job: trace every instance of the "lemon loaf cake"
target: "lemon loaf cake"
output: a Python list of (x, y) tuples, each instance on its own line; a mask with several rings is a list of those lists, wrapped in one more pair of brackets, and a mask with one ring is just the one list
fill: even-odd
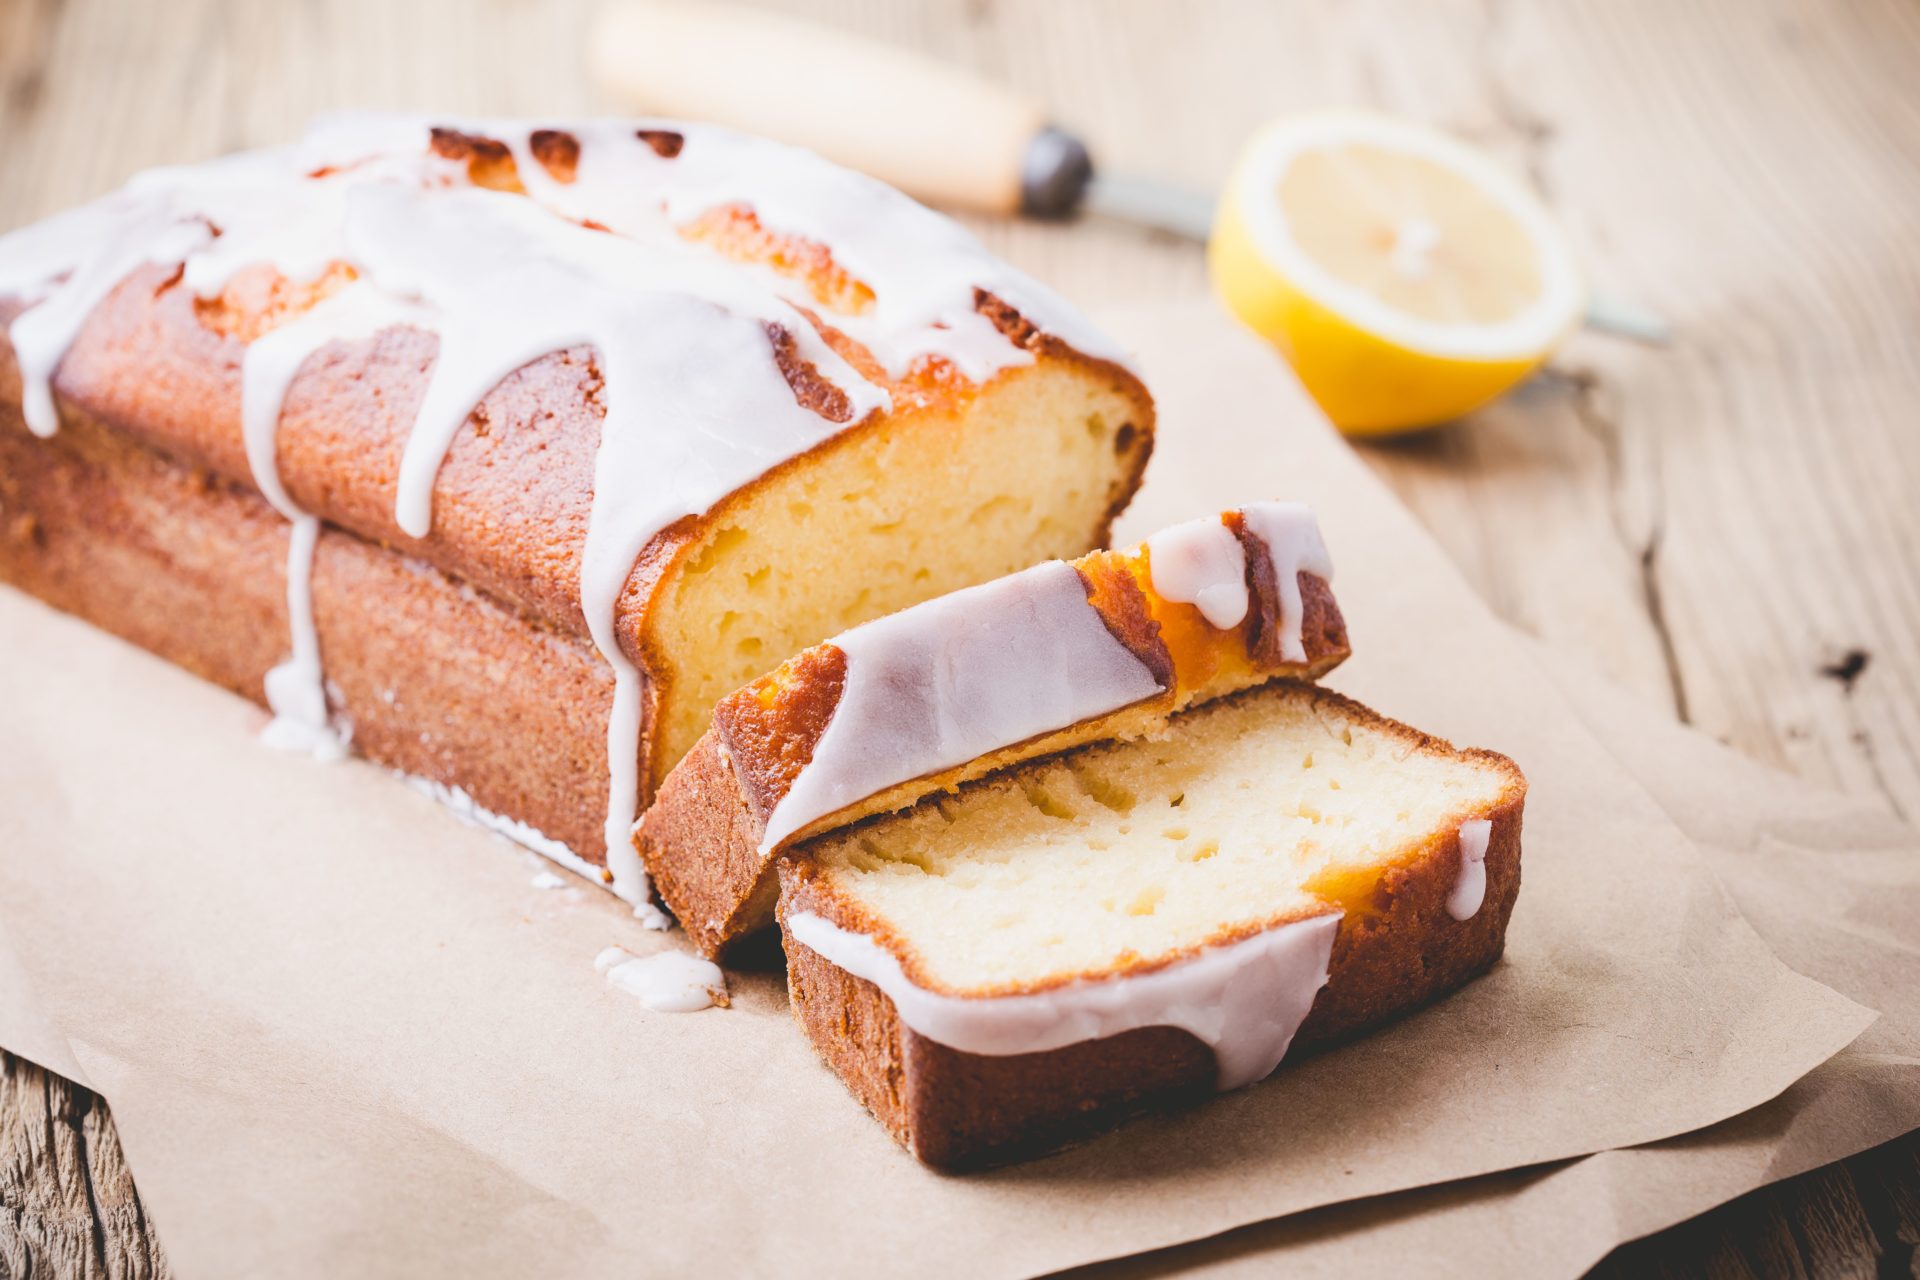
[(647, 892), (629, 831), (663, 776), (705, 730), (714, 701), (808, 644), (916, 601), (1098, 545), (1136, 486), (1152, 443), (1153, 405), (1121, 352), (1049, 291), (991, 258), (964, 230), (878, 183), (769, 141), (672, 121), (603, 121), (561, 126), (359, 115), (322, 120), (300, 144), (142, 175), (98, 202), (0, 238), (0, 577), (270, 706), (273, 740), (335, 754), (347, 747), (429, 783), (643, 903)]
[(893, 1135), (926, 1163), (946, 1169), (1031, 1155), (1105, 1127), (1130, 1111), (1189, 1100), (1263, 1079), (1293, 1047), (1343, 1036), (1440, 996), (1484, 970), (1498, 957), (1519, 885), (1524, 779), (1509, 759), (1485, 751), (1459, 750), (1326, 691), (1284, 680), (1181, 712), (1162, 738), (1084, 746), (815, 839), (780, 864), (780, 908), (793, 1010), (823, 1058)]
[(1311, 511), (1297, 503), (1263, 502), (1169, 528), (1130, 550), (1096, 552), (1069, 564), (1058, 560), (920, 604), (817, 645), (716, 704), (710, 729), (667, 779), (634, 836), (659, 895), (709, 956), (773, 921), (778, 885), (774, 864), (784, 850), (809, 836), (871, 814), (895, 810), (1009, 764), (1098, 739), (1136, 737), (1159, 731), (1174, 710), (1280, 675), (1317, 678), (1349, 654), (1343, 621), (1330, 590), (1331, 562)]

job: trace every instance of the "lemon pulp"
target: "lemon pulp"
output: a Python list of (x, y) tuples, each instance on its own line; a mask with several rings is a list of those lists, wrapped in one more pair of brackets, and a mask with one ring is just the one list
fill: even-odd
[(1355, 433), (1400, 430), (1455, 418), (1501, 393), (1539, 365), (1577, 320), (1583, 299), (1570, 252), (1545, 211), (1518, 182), (1460, 143), (1422, 127), (1384, 117), (1337, 113), (1280, 122), (1255, 139), (1222, 199), (1208, 257), (1216, 287), (1233, 314), (1281, 348), (1308, 389), (1338, 426)]

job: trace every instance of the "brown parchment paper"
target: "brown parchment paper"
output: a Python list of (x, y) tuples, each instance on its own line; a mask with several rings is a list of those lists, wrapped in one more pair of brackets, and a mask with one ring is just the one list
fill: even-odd
[(958, 1180), (920, 1170), (862, 1114), (789, 1026), (777, 976), (738, 977), (732, 1010), (653, 1015), (604, 985), (590, 965), (600, 947), (678, 945), (644, 932), (599, 893), (532, 889), (528, 858), (368, 767), (320, 767), (259, 748), (256, 711), (17, 595), (0, 593), (0, 920), (0, 998), (24, 987), (32, 1008), (0, 1005), (0, 1041), (33, 1057), (60, 1050), (110, 1102), (140, 1188), (182, 1275), (609, 1272), (811, 1275), (899, 1269), (931, 1275), (1022, 1275), (1141, 1251), (1304, 1209), (1661, 1139), (1709, 1126), (1770, 1100), (1861, 1033), (1873, 1014), (1773, 958), (1666, 813), (1594, 738), (1557, 688), (1469, 593), (1439, 551), (1308, 411), (1271, 355), (1198, 307), (1163, 317), (1120, 316), (1164, 404), (1164, 441), (1127, 533), (1257, 496), (1303, 496), (1321, 510), (1359, 657), (1331, 683), (1427, 730), (1509, 752), (1531, 776), (1523, 889), (1503, 965), (1456, 997), (1361, 1042), (1287, 1066), (1266, 1084), (1031, 1165)]
[(1920, 834), (1877, 806), (1837, 796), (1753, 763), (1639, 704), (1567, 657), (1536, 646), (1535, 655), (1587, 725), (1692, 838), (1766, 939), (1797, 967), (1884, 1011), (1862, 1036), (1769, 1103), (1705, 1129), (1661, 1142), (1329, 1207), (1193, 1243), (1084, 1269), (1085, 1280), (1159, 1276), (1330, 1276), (1398, 1272), (1461, 1277), (1579, 1275), (1621, 1243), (1658, 1231), (1763, 1184), (1793, 1176), (1920, 1127)]

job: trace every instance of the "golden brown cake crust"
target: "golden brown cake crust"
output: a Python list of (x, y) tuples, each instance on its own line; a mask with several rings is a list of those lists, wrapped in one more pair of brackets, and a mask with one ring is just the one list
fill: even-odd
[[(518, 819), (597, 862), (607, 785), (604, 725), (612, 695), (612, 675), (590, 644), (564, 631), (532, 623), (427, 565), (329, 529), (320, 539), (313, 572), (320, 645), (337, 707), (352, 724), (354, 749), (378, 764), (464, 790), (482, 807)], [(288, 523), (261, 498), (205, 470), (172, 461), (83, 415), (69, 413), (58, 435), (46, 441), (28, 435), (17, 414), (0, 408), (0, 579), (258, 703), (265, 673), (285, 657)]]
[(848, 661), (844, 652), (830, 642), (805, 650), (784, 664), (775, 677), (765, 678), (720, 700), (713, 712), (715, 742), (725, 745), (743, 797), (756, 822), (763, 826), (774, 804), (787, 793), (811, 757), (830, 720), (844, 689)]
[[(514, 371), (483, 398), (452, 440), (433, 487), (433, 527), (425, 539), (405, 535), (394, 516), (401, 456), (431, 376), (439, 340), (427, 330), (399, 327), (322, 348), (292, 382), (279, 423), (276, 456), (280, 478), (295, 505), (370, 543), (422, 559), (542, 624), (587, 637), (578, 588), (602, 414), (599, 367), (588, 347), (555, 352)], [(133, 272), (92, 311), (59, 367), (53, 385), (62, 420), (103, 424), (168, 457), (254, 492), (240, 421), (243, 336), (265, 330), (262, 318), (312, 302), (324, 287), (288, 304), (280, 279), (264, 269), (244, 270), (217, 303), (198, 302), (172, 271), (149, 265)], [(643, 713), (653, 720), (671, 664), (648, 626), (653, 600), (681, 559), (770, 477), (840, 449), (860, 448), (867, 433), (903, 429), (917, 413), (953, 411), (982, 390), (936, 360), (897, 380), (888, 379), (865, 351), (823, 322), (822, 333), (870, 378), (883, 382), (900, 408), (871, 415), (722, 500), (707, 512), (667, 525), (642, 551), (616, 607), (618, 640), (649, 680)], [(1099, 546), (1139, 483), (1151, 450), (1154, 420), (1151, 398), (1130, 371), (1082, 354), (1031, 325), (993, 296), (980, 292), (977, 306), (1015, 343), (1044, 363), (1075, 366), (1110, 384), (1134, 405), (1118, 451), (1123, 473), (1085, 546)], [(770, 345), (798, 399), (832, 417), (834, 389), (791, 355), (791, 336), (771, 333)], [(17, 299), (0, 298), (0, 401), (17, 409), (22, 386), (4, 328), (23, 308)], [(643, 809), (668, 762), (643, 751), (640, 773)], [(1003, 370), (1000, 379), (1027, 375), (1032, 366)]]
[[(653, 805), (643, 817), (636, 839), (658, 897), (672, 909), (683, 930), (703, 955), (717, 956), (772, 915), (779, 882), (758, 850), (766, 819), (753, 811), (733, 765), (713, 732), (707, 733), (669, 775)], [(669, 851), (698, 850), (698, 856), (672, 856)]]
[(770, 815), (810, 757), (839, 699), (845, 676), (845, 657), (830, 644), (818, 645), (716, 704), (711, 728), (668, 776), (633, 837), (658, 891), (702, 953), (717, 958), (739, 939), (770, 925), (777, 892), (775, 860), (813, 835), (870, 814), (908, 807), (922, 797), (1007, 765), (1111, 735), (1138, 736), (1153, 729), (1177, 708), (1284, 672), (1317, 678), (1350, 654), (1343, 618), (1326, 581), (1301, 572), (1305, 666), (1284, 661), (1269, 638), (1276, 632), (1280, 606), (1270, 585), (1253, 594), (1249, 618), (1235, 629), (1190, 625), (1198, 610), (1152, 594), (1145, 552), (1094, 552), (1073, 563), (1109, 631), (1151, 670), (1167, 690), (1162, 696), (1009, 748), (962, 767), (898, 786), (801, 828), (770, 860), (758, 851)]
[[(433, 529), (425, 539), (409, 538), (394, 521), (400, 459), (431, 374), (439, 341), (428, 331), (396, 326), (363, 340), (330, 343), (306, 366), (289, 391), (278, 428), (277, 461), (282, 481), (295, 504), (369, 541), (419, 556), (548, 622), (587, 634), (579, 598), (580, 561), (590, 509), (601, 414), (598, 364), (587, 347), (556, 352), (524, 366), (483, 397), (454, 439), (435, 480)], [(246, 345), (203, 317), (204, 305), (162, 267), (139, 268), (95, 308), (68, 351), (53, 384), (64, 415), (78, 411), (164, 453), (250, 489), (253, 483), (240, 426), (240, 373)], [(982, 310), (998, 308), (1016, 343), (1043, 357), (1099, 370), (1138, 402), (1132, 479), (1107, 512), (1107, 524), (1123, 509), (1146, 463), (1153, 423), (1150, 399), (1133, 375), (1115, 365), (1080, 355), (987, 297)], [(725, 501), (710, 515), (683, 519), (657, 535), (637, 564), (621, 603), (622, 637), (636, 660), (646, 659), (637, 622), (663, 572), (701, 525), (719, 516)], [(888, 390), (915, 404), (950, 408), (979, 389), (961, 380), (924, 375), (917, 383), (888, 382)], [(8, 345), (2, 394), (17, 403), (20, 390)], [(16, 301), (0, 298), (0, 328), (22, 309)], [(824, 383), (798, 397), (819, 407)], [(819, 447), (845, 447), (858, 426)], [(897, 414), (874, 414), (864, 426), (875, 427)], [(878, 377), (870, 359), (862, 372)]]
[[(878, 987), (835, 966), (789, 936), (785, 937), (790, 1004), (819, 1054), (895, 1138), (930, 1166), (955, 1170), (1028, 1158), (1111, 1127), (1140, 1110), (1197, 1101), (1213, 1094), (1216, 1063), (1205, 1043), (1177, 1028), (1146, 1028), (1041, 1053), (1001, 1056), (968, 1054), (928, 1039), (901, 1024), (892, 1002)], [(1476, 816), (1490, 819), (1484, 902), (1472, 918), (1456, 921), (1445, 908), (1461, 868), (1458, 830), (1437, 832), (1414, 854), (1384, 874), (1368, 908), (1347, 910), (1335, 938), (1327, 981), (1295, 1038), (1293, 1050), (1340, 1040), (1438, 999), (1487, 969), (1498, 959), (1519, 889), (1525, 779), (1506, 756), (1478, 750), (1457, 753), (1491, 766), (1510, 778), (1501, 800)], [(781, 862), (780, 916), (801, 910), (877, 939), (900, 959), (910, 978), (924, 982), (909, 946), (829, 886), (803, 858)], [(1325, 690), (1314, 696), (1407, 742), (1410, 750), (1455, 753), (1452, 746)]]

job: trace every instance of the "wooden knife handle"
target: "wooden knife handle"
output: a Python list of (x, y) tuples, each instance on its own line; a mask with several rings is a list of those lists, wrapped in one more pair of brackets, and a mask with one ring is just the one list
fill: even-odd
[(1053, 163), (1040, 153), (1057, 150), (1064, 135), (1049, 133), (1047, 145), (1034, 146), (1046, 123), (1037, 104), (948, 65), (868, 39), (722, 0), (611, 0), (597, 15), (590, 56), (599, 85), (627, 106), (651, 114), (709, 121), (804, 146), (933, 203), (999, 213), (1021, 211), (1024, 165), (1029, 189), (1037, 184), (1032, 166)]

